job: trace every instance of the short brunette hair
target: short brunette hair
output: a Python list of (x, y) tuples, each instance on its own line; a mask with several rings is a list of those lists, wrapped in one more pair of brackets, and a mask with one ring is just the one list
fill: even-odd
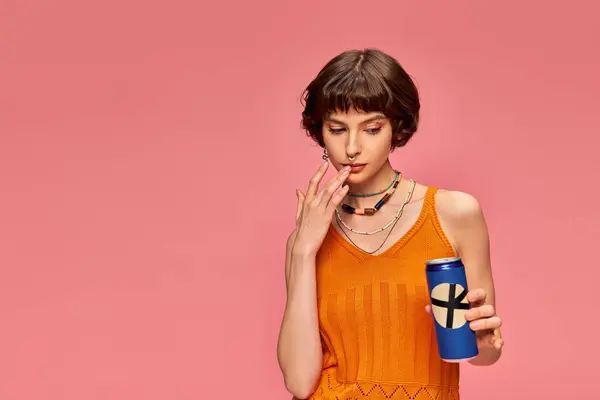
[(324, 147), (322, 131), (323, 121), (328, 114), (337, 110), (346, 112), (351, 108), (366, 112), (381, 112), (390, 119), (393, 131), (392, 148), (402, 147), (407, 143), (417, 130), (420, 106), (418, 91), (413, 81), (396, 59), (377, 49), (366, 49), (364, 50), (352, 50), (341, 53), (329, 61), (304, 91), (302, 100), (304, 107), (302, 115), (302, 125), (308, 135), (322, 147)]

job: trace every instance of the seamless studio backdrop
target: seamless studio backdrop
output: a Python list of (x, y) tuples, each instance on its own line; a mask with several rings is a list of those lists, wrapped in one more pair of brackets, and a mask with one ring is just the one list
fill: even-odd
[(599, 216), (597, 120), (600, 88), (598, 47), (597, 4), (592, 1), (417, 2), (389, 1), (218, 2), (109, 0), (105, 2), (9, 0), (0, 5), (0, 356), (0, 398), (8, 400), (157, 399), (287, 399), (276, 361), (275, 344), (285, 300), (283, 270), (285, 239), (293, 224), (296, 188), (304, 188), (320, 161), (321, 151), (300, 131), (301, 91), (330, 57), (349, 48), (377, 47), (395, 56), (415, 79), (423, 99), (420, 130), (407, 146), (393, 154), (394, 165), (423, 183), (470, 192), (480, 200), (489, 223), (499, 313), (503, 318), (506, 343), (502, 360), (490, 368), (462, 368), (463, 399), (595, 399), (598, 352), (592, 310), (597, 300)]

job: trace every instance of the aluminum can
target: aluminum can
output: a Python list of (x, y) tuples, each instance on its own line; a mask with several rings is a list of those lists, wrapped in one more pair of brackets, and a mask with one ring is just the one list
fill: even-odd
[(464, 265), (459, 257), (430, 260), (426, 262), (426, 274), (432, 314), (435, 327), (437, 345), (440, 358), (448, 362), (459, 362), (471, 359), (478, 355), (478, 348), (475, 333), (470, 327), (465, 317), (465, 313), (471, 308), (467, 298), (468, 288)]

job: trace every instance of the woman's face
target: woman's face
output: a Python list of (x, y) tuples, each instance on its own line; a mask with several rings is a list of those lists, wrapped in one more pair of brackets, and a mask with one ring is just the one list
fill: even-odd
[(367, 113), (351, 109), (347, 112), (335, 112), (330, 114), (324, 119), (323, 128), (323, 140), (331, 163), (338, 170), (347, 165), (352, 165), (352, 170), (346, 182), (352, 184), (359, 184), (368, 180), (375, 175), (386, 162), (391, 151), (392, 135), (392, 128), (390, 122), (383, 113), (375, 112)]

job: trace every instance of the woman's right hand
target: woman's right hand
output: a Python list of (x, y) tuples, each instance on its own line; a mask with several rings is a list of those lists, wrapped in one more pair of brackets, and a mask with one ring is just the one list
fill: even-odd
[(293, 249), (295, 253), (299, 253), (312, 256), (317, 253), (325, 237), (333, 218), (333, 214), (336, 208), (346, 196), (348, 189), (347, 185), (342, 186), (348, 176), (350, 168), (346, 167), (340, 170), (336, 176), (329, 181), (327, 185), (319, 189), (319, 185), (327, 170), (329, 163), (325, 162), (318, 170), (310, 181), (306, 194), (304, 194), (299, 190), (297, 191), (298, 199), (298, 205), (296, 217), (296, 236)]

